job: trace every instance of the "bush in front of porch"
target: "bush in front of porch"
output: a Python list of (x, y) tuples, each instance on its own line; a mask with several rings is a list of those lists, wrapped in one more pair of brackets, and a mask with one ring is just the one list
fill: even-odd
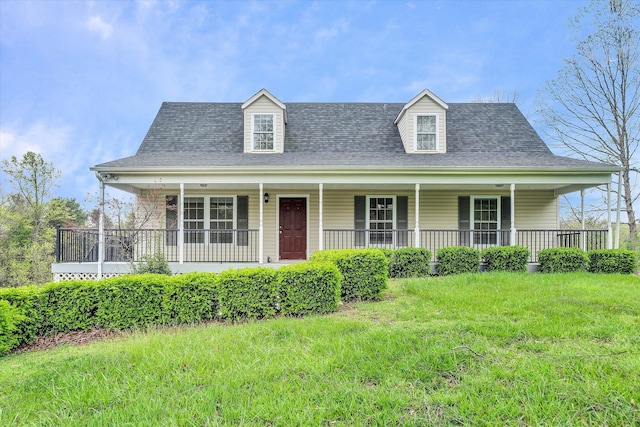
[(387, 289), (388, 271), (388, 260), (382, 251), (378, 249), (339, 249), (337, 250), (325, 250), (315, 252), (311, 257), (311, 262), (329, 262), (335, 264), (343, 277), (341, 288), (341, 297), (343, 301), (364, 300), (380, 300), (383, 291)]
[(383, 250), (389, 262), (388, 269), (388, 274), (389, 278), (412, 278), (427, 277), (431, 275), (432, 271), (430, 266), (432, 255), (431, 251), (426, 248), (405, 247), (394, 250)]
[(485, 271), (527, 272), (527, 268), (528, 260), (530, 253), (528, 248), (520, 246), (494, 246), (486, 249), (482, 251), (482, 256), (485, 262)]
[(436, 253), (438, 265), (437, 268), (437, 273), (442, 276), (446, 275), (466, 273), (474, 273), (480, 271), (481, 252), (477, 249), (465, 246), (455, 246), (439, 249)]

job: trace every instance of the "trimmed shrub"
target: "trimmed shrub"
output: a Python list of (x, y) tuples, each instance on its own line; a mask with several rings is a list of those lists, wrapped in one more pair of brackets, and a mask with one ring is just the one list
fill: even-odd
[(24, 320), (24, 316), (20, 314), (19, 310), (10, 304), (8, 301), (0, 300), (0, 356), (7, 353), (19, 345), (19, 341), (20, 339), (17, 333), (19, 323)]
[(377, 249), (346, 249), (342, 250), (327, 250), (314, 252), (310, 261), (325, 262), (330, 262), (336, 265), (343, 277), (341, 285), (341, 297), (343, 301), (362, 300), (376, 300), (380, 299), (383, 291), (387, 288), (388, 272), (388, 262), (383, 252)]
[(153, 274), (172, 275), (172, 272), (167, 261), (165, 257), (162, 253), (154, 253), (156, 254), (144, 256), (141, 262), (137, 263), (139, 264), (133, 268), (135, 274)]
[(632, 274), (636, 271), (638, 259), (635, 252), (628, 250), (605, 250), (592, 250), (587, 253), (589, 260), (589, 272), (596, 273), (609, 273)]
[(164, 299), (164, 308), (169, 322), (173, 324), (186, 323), (193, 323), (213, 319), (217, 317), (218, 307), (218, 300), (216, 286), (216, 273), (190, 273), (173, 277), (169, 281), (165, 290)]
[(164, 294), (170, 278), (164, 275), (125, 275), (96, 282), (97, 309), (95, 326), (100, 328), (113, 329), (127, 329), (156, 324), (168, 323), (169, 319), (163, 309)]
[(259, 267), (224, 271), (218, 275), (217, 286), (219, 302), (219, 312), (222, 317), (232, 320), (247, 318), (252, 319), (270, 317), (276, 315), (277, 273), (273, 268)]
[(340, 301), (340, 283), (343, 278), (335, 264), (315, 262), (295, 264), (278, 269), (277, 280), (281, 314), (288, 315), (321, 314), (336, 311)]
[(405, 248), (400, 248), (390, 253), (387, 257), (389, 261), (388, 269), (390, 278), (428, 277), (432, 273), (430, 265), (432, 255), (431, 251), (425, 248), (418, 248), (409, 247)]
[(480, 266), (481, 252), (474, 248), (463, 246), (458, 246), (439, 249), (436, 253), (438, 265), (437, 268), (438, 275), (446, 275), (466, 273), (474, 273), (480, 271)]
[(527, 270), (528, 259), (530, 252), (528, 248), (519, 246), (497, 246), (485, 249), (482, 253), (482, 255), (486, 264), (486, 271), (526, 272)]
[(549, 249), (545, 249), (538, 252), (538, 260), (539, 264), (538, 268), (538, 272), (545, 273), (561, 273), (583, 271), (587, 271), (588, 259), (587, 255), (582, 249), (576, 248), (551, 248)]
[(42, 320), (42, 327), (46, 333), (66, 332), (76, 330), (88, 330), (94, 327), (98, 300), (96, 282), (87, 280), (75, 280), (46, 284), (41, 289), (43, 300), (41, 308)]
[(16, 308), (23, 317), (16, 325), (17, 327), (15, 334), (18, 340), (18, 345), (31, 341), (37, 337), (46, 333), (45, 325), (42, 308), (44, 299), (41, 287), (35, 286), (25, 286), (14, 288), (0, 288), (0, 299), (8, 301), (12, 306)]

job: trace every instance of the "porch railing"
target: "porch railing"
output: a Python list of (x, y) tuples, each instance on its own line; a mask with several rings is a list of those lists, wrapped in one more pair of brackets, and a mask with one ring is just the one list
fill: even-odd
[[(607, 230), (555, 230), (516, 230), (515, 244), (529, 248), (530, 252), (529, 262), (537, 263), (537, 252), (543, 249), (563, 247), (574, 247), (586, 250), (607, 248)], [(344, 249), (378, 247), (392, 249), (415, 246), (415, 232), (411, 230), (365, 230), (325, 229), (323, 239), (324, 249)], [(436, 252), (442, 248), (456, 246), (470, 246), (481, 250), (494, 246), (506, 246), (510, 244), (510, 230), (463, 230), (455, 229), (449, 230), (421, 229), (419, 242), (421, 247), (429, 249), (432, 253), (432, 261), (436, 262)]]
[[(183, 262), (258, 262), (259, 256), (258, 230), (184, 230)], [(104, 229), (104, 262), (140, 262), (147, 256), (160, 253), (170, 262), (180, 262), (179, 230), (151, 229)], [(99, 234), (97, 229), (79, 229), (59, 228), (57, 232), (56, 251), (56, 262), (98, 262)]]

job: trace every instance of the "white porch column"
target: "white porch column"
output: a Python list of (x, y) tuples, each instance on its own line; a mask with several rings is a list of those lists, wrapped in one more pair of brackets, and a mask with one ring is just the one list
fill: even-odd
[(416, 248), (419, 248), (421, 244), (420, 239), (419, 213), (420, 209), (420, 201), (419, 196), (420, 188), (420, 184), (416, 184), (415, 187), (415, 231), (414, 244)]
[(584, 199), (585, 201), (584, 194), (584, 189), (580, 191), (581, 203), (581, 231), (582, 229), (581, 238), (581, 246), (582, 250), (586, 250), (586, 237), (585, 228), (586, 230), (585, 222), (585, 218)]
[(180, 202), (178, 215), (179, 231), (179, 239), (178, 243), (179, 251), (179, 264), (184, 264), (184, 218), (183, 220), (184, 212), (184, 183), (180, 183)]
[(262, 264), (264, 263), (264, 199), (263, 201), (264, 195), (264, 188), (263, 183), (259, 183), (259, 195), (258, 199), (260, 208), (259, 209), (259, 263)]
[(510, 246), (515, 246), (516, 242), (516, 238), (515, 215), (515, 184), (511, 184), (510, 187)]
[(319, 229), (318, 246), (318, 250), (323, 250), (323, 185), (321, 182), (319, 185)]
[(607, 232), (608, 230), (607, 239), (607, 249), (612, 249), (612, 236), (611, 213), (611, 183), (607, 183), (607, 226), (608, 224)]
[(620, 229), (620, 225), (621, 217), (620, 219), (621, 211), (621, 190), (622, 192), (621, 183), (621, 172), (619, 172), (618, 177), (618, 189), (617, 200), (616, 223), (615, 243), (614, 248), (619, 250)]
[(98, 175), (100, 186), (99, 218), (98, 246), (98, 254), (97, 277), (98, 280), (102, 279), (103, 274), (104, 252), (104, 216), (105, 194), (105, 185), (102, 177)]

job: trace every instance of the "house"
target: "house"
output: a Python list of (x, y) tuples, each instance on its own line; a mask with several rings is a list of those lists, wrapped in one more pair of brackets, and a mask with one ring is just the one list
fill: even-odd
[(215, 271), (232, 266), (278, 264), (306, 259), (314, 252), (321, 249), (378, 247), (395, 248), (409, 246), (429, 248), (433, 253), (443, 246), (469, 245), (481, 248), (496, 245), (522, 245), (531, 248), (531, 262), (535, 264), (537, 251), (548, 247), (573, 246), (586, 248), (611, 247), (612, 230), (559, 230), (559, 196), (597, 186), (610, 186), (612, 174), (619, 171), (619, 167), (553, 155), (514, 103), (447, 103), (426, 89), (406, 103), (284, 103), (264, 88), (243, 103), (163, 103), (136, 155), (93, 166), (103, 192), (106, 185), (136, 194), (139, 208), (154, 212), (133, 230), (84, 230), (62, 229), (58, 231), (57, 262), (52, 266), (56, 278), (101, 277), (129, 271), (129, 263), (150, 254), (163, 253), (175, 272)]

